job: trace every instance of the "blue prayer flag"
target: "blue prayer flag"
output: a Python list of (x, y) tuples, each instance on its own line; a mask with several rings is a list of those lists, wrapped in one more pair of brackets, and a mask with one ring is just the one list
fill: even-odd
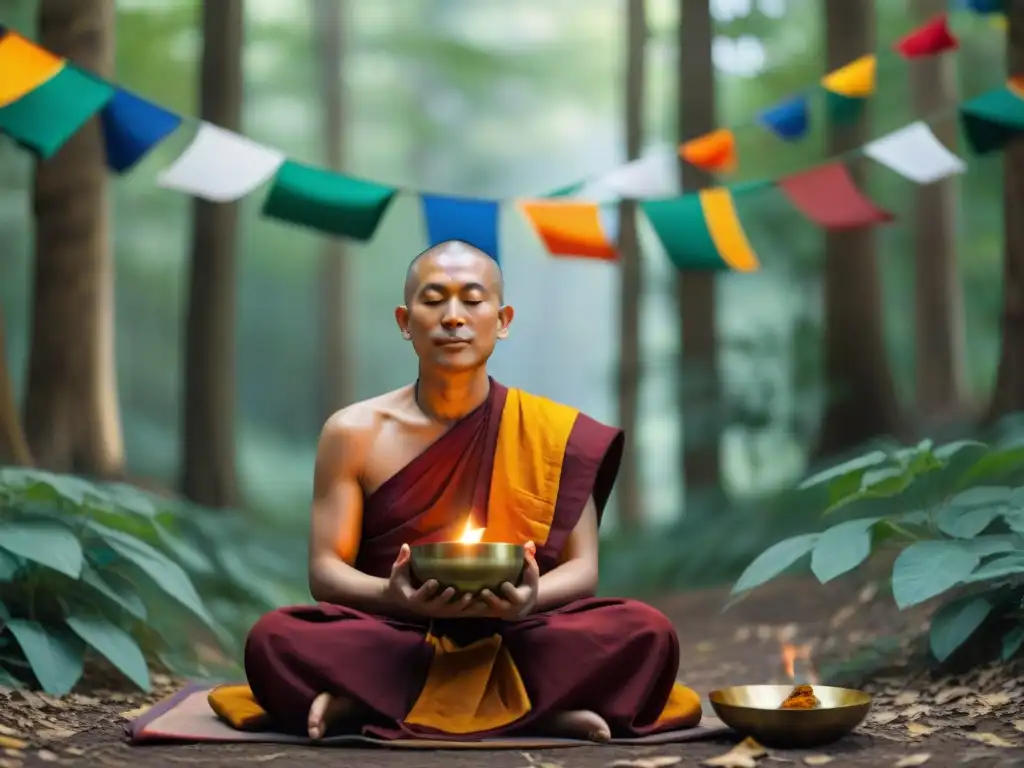
[(786, 100), (760, 113), (757, 120), (783, 140), (790, 141), (801, 139), (808, 132), (810, 120), (808, 100), (803, 96), (797, 96)]
[(117, 173), (123, 173), (134, 165), (181, 124), (182, 118), (125, 90), (119, 89), (103, 110), (101, 120), (108, 166)]
[(987, 14), (1004, 12), (1006, 8), (1006, 4), (1005, 0), (960, 0), (959, 5), (964, 6), (973, 11), (982, 15)]
[(495, 261), (499, 261), (498, 228), (499, 206), (498, 201), (468, 198), (422, 194), (423, 212), (426, 224), (429, 245), (433, 246), (448, 240), (462, 240), (472, 245), (492, 257)]

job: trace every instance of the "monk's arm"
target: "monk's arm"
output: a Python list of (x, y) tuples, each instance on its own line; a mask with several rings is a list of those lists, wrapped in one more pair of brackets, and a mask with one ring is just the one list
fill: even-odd
[(538, 584), (537, 601), (533, 612), (545, 612), (582, 598), (595, 596), (598, 583), (598, 530), (596, 506), (593, 498), (589, 498), (577, 524), (570, 534), (564, 547), (560, 564), (541, 577)]
[(372, 424), (362, 424), (360, 415), (341, 411), (330, 419), (323, 429), (317, 451), (314, 475), (309, 558), (309, 587), (314, 600), (333, 603), (368, 612), (381, 613), (385, 606), (386, 580), (361, 573), (354, 566), (361, 538), (363, 497), (358, 475), (368, 445)]

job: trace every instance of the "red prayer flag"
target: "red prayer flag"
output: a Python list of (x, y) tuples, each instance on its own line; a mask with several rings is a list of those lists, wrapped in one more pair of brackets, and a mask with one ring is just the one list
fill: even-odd
[(839, 230), (852, 229), (891, 221), (895, 218), (891, 213), (878, 207), (857, 188), (845, 165), (839, 161), (777, 180), (778, 185), (797, 209), (813, 222), (828, 230)]
[(934, 55), (951, 50), (956, 50), (959, 44), (957, 38), (953, 36), (948, 27), (948, 14), (942, 14), (927, 22), (895, 43), (893, 48), (905, 58), (910, 59)]

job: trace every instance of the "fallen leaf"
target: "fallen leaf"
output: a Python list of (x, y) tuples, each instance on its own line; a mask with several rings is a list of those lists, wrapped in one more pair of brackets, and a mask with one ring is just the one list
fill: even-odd
[(171, 678), (167, 675), (158, 673), (152, 676), (152, 681), (154, 685), (159, 686), (169, 686), (172, 682)]
[(964, 733), (963, 737), (980, 742), (989, 746), (1005, 748), (1014, 748), (1019, 745), (1008, 741), (993, 733)]
[(825, 765), (829, 763), (834, 759), (832, 756), (819, 754), (820, 755), (808, 755), (804, 757), (803, 762), (808, 765), (817, 766)]
[(888, 724), (894, 721), (899, 717), (899, 713), (891, 711), (880, 711), (871, 714), (869, 719), (873, 724), (882, 725)]
[(147, 712), (151, 708), (148, 704), (135, 709), (123, 712), (120, 713), (120, 717), (126, 720), (134, 720)]
[(735, 631), (734, 638), (734, 642), (745, 642), (749, 640), (752, 633), (750, 627), (742, 626)]
[(46, 762), (57, 762), (59, 759), (58, 755), (51, 751), (47, 750), (40, 750), (37, 754), (38, 758)]
[(19, 732), (12, 728), (0, 724), (0, 735), (6, 736), (17, 737), (15, 738), (22, 736)]
[(792, 623), (779, 627), (776, 631), (776, 639), (780, 642), (785, 643), (790, 642), (796, 637), (799, 632), (798, 624)]
[(866, 585), (860, 591), (858, 595), (858, 602), (865, 604), (874, 599), (878, 591), (878, 584), (873, 582)]
[(85, 755), (85, 750), (75, 747), (70, 747), (63, 750), (68, 754), (74, 756), (81, 756)]
[(41, 729), (36, 733), (42, 740), (60, 740), (69, 738), (75, 735), (77, 731), (72, 730), (62, 727), (57, 726), (49, 728)]
[(280, 752), (254, 757), (250, 757), (246, 759), (246, 762), (268, 762), (282, 757), (286, 757), (287, 753)]
[(718, 756), (704, 761), (703, 765), (713, 768), (756, 768), (757, 760), (761, 757), (767, 755), (767, 750), (759, 743), (751, 737), (747, 737), (728, 752)]
[(1024, 719), (1019, 720), (1015, 720), (1011, 723), (1015, 729), (1019, 731), (1024, 732)]
[(653, 756), (655, 757), (641, 758), (630, 760), (618, 760), (612, 763), (613, 768), (664, 768), (681, 762), (682, 758), (678, 756)]
[(0, 768), (20, 768), (24, 765), (20, 760), (16, 760), (0, 759)]
[(908, 719), (912, 720), (924, 715), (931, 713), (931, 707), (925, 704), (915, 704), (902, 712), (902, 716)]
[(1012, 699), (1008, 693), (1002, 692), (1004, 693), (998, 693), (982, 695), (980, 698), (991, 708), (997, 708), (1008, 704)]
[(835, 629), (839, 627), (844, 623), (855, 615), (856, 611), (856, 607), (852, 605), (848, 605), (843, 607), (833, 615), (830, 621), (831, 628)]
[(938, 728), (929, 726), (920, 723), (912, 722), (906, 724), (907, 731), (916, 736), (924, 736), (929, 735), (938, 730)]
[(921, 693), (914, 691), (905, 691), (897, 695), (893, 703), (897, 706), (907, 706), (916, 703)]
[(7, 749), (18, 750), (24, 750), (27, 746), (27, 742), (17, 738), (6, 736), (0, 736), (0, 747)]
[(902, 758), (894, 764), (894, 768), (915, 768), (924, 764), (930, 759), (931, 755), (930, 753), (916, 753)]
[(956, 700), (961, 699), (972, 693), (970, 688), (958, 686), (941, 690), (935, 697), (935, 702), (940, 705)]
[(758, 625), (756, 629), (756, 635), (759, 640), (766, 641), (772, 639), (775, 633), (773, 627), (769, 625)]

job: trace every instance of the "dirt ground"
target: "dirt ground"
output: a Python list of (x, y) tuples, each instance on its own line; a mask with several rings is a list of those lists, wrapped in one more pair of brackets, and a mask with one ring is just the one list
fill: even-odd
[[(722, 768), (768, 768), (774, 764), (847, 766), (878, 768), (885, 766), (941, 768), (968, 764), (975, 768), (1024, 765), (1024, 667), (993, 666), (957, 676), (936, 677), (912, 660), (911, 637), (924, 626), (927, 611), (898, 613), (890, 597), (866, 582), (823, 586), (809, 581), (798, 580), (766, 586), (723, 613), (726, 590), (709, 590), (653, 601), (676, 622), (685, 652), (681, 677), (703, 695), (718, 687), (736, 684), (787, 682), (781, 659), (783, 645), (812, 660), (798, 659), (796, 673), (808, 675), (884, 636), (904, 637), (902, 660), (863, 684), (874, 696), (873, 711), (859, 729), (835, 745), (810, 751), (773, 750), (757, 759), (712, 761)], [(460, 768), (486, 763), (492, 768), (568, 768), (617, 765), (638, 768), (698, 765), (729, 752), (736, 739), (654, 747), (582, 747), (527, 754), (519, 752), (403, 751), (380, 749), (286, 747), (278, 745), (190, 745), (129, 747), (123, 740), (124, 722), (151, 701), (170, 694), (181, 682), (158, 676), (158, 690), (150, 698), (87, 686), (60, 700), (31, 693), (0, 691), (0, 768), (47, 765), (133, 766), (140, 768), (189, 764), (358, 765), (364, 768)]]

